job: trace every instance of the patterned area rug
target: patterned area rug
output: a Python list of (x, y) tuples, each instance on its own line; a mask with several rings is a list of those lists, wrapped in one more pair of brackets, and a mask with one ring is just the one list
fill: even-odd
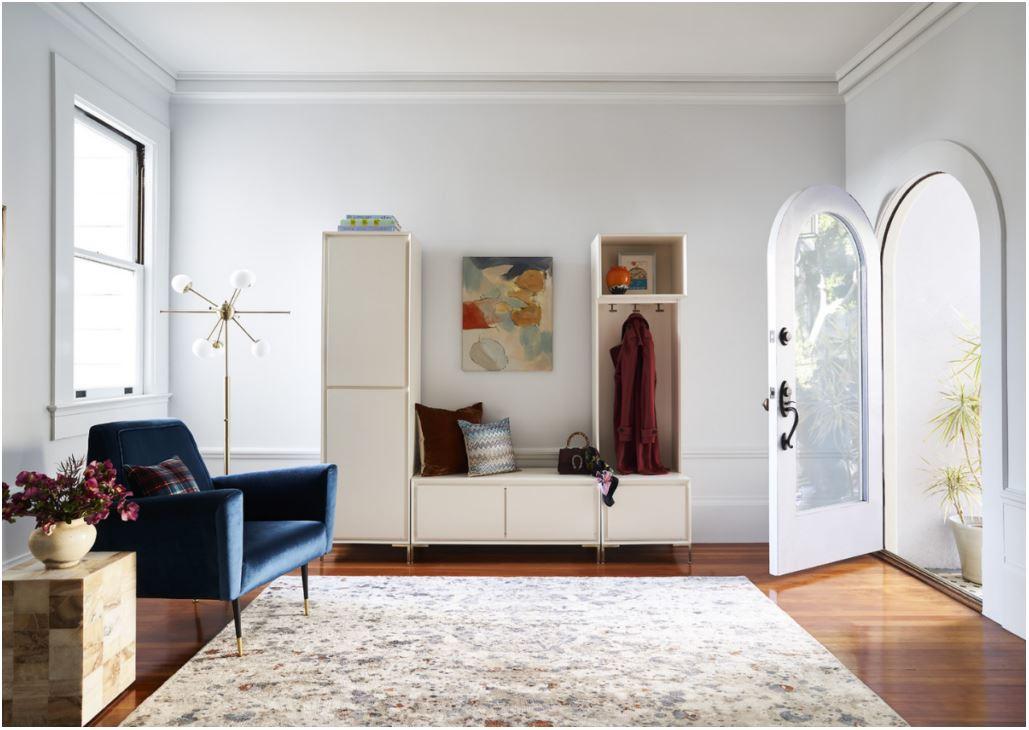
[(453, 726), (847, 725), (895, 726), (906, 724), (891, 708), (745, 578), (683, 577), (653, 578), (311, 577), (311, 617), (302, 616), (299, 578), (286, 577), (269, 586), (243, 614), (246, 656), (238, 659), (231, 625), (216, 637), (122, 723), (131, 726), (333, 726), (366, 725)]

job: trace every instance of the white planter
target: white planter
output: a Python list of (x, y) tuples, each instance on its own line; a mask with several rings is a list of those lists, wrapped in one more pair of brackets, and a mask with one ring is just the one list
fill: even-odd
[(968, 517), (969, 524), (963, 524), (956, 515), (947, 518), (955, 541), (961, 562), (962, 576), (969, 581), (981, 585), (982, 581), (981, 567), (982, 541), (982, 517)]
[(31, 533), (28, 544), (29, 549), (34, 557), (44, 563), (47, 569), (57, 569), (73, 567), (89, 552), (96, 540), (96, 528), (92, 525), (87, 524), (80, 518), (69, 523), (58, 522), (50, 535), (46, 535), (41, 529), (37, 528)]

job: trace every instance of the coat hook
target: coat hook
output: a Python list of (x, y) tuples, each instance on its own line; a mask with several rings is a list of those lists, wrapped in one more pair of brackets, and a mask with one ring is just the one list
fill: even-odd
[(656, 312), (661, 313), (665, 311), (663, 308), (661, 303), (658, 303), (656, 307)]
[(609, 303), (609, 309), (608, 311), (612, 313), (616, 313), (617, 311), (616, 307), (613, 303)]
[(638, 313), (639, 311), (638, 304), (633, 303), (633, 311), (634, 313)]

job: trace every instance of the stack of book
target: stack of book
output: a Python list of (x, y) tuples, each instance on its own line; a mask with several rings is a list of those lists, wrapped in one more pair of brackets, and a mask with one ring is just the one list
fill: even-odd
[(401, 231), (401, 226), (393, 215), (370, 214), (348, 214), (339, 222), (338, 231)]

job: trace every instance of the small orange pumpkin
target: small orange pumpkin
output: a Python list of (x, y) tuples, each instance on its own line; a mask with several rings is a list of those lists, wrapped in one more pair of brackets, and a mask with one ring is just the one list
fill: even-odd
[(606, 277), (606, 282), (608, 289), (611, 294), (623, 294), (628, 290), (631, 283), (631, 276), (630, 272), (625, 266), (615, 265), (608, 270)]

